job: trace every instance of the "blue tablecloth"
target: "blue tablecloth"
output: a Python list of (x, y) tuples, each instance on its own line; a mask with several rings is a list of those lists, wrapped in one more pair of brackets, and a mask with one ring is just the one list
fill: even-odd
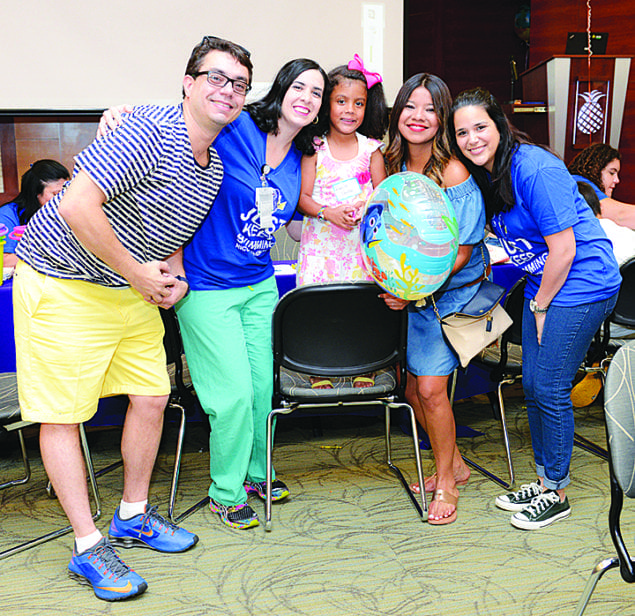
[(0, 288), (0, 339), (2, 347), (0, 354), (0, 373), (5, 372), (15, 372), (15, 365), (16, 361), (15, 352), (14, 329), (12, 301), (12, 279), (4, 281)]

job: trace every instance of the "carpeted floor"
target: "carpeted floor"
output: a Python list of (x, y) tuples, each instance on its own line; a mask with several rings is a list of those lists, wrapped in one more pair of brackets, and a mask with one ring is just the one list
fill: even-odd
[[(288, 483), (293, 495), (285, 502), (274, 505), (274, 527), (268, 534), (262, 526), (246, 531), (232, 531), (206, 508), (186, 519), (184, 526), (200, 535), (200, 544), (185, 554), (168, 556), (140, 549), (123, 550), (123, 558), (150, 582), (148, 592), (134, 600), (115, 605), (97, 600), (90, 589), (67, 578), (66, 568), (72, 546), (69, 535), (0, 562), (1, 616), (110, 614), (135, 615), (345, 615), (366, 616), (377, 615), (534, 616), (571, 614), (593, 565), (613, 552), (607, 528), (608, 496), (608, 463), (580, 449), (574, 449), (569, 497), (573, 509), (571, 517), (539, 532), (516, 531), (509, 523), (510, 514), (496, 509), (494, 499), (502, 490), (474, 471), (468, 485), (462, 488), (457, 522), (439, 528), (421, 522), (384, 460), (383, 421), (366, 417), (340, 417), (321, 420), (321, 435), (312, 419), (280, 418), (274, 457), (278, 475)], [(29, 439), (35, 476), (28, 485), (0, 491), (0, 549), (62, 523), (60, 506), (48, 497), (35, 436)], [(456, 403), (457, 422), (481, 430), (485, 435), (458, 440), (461, 449), (479, 461), (504, 474), (505, 465), (499, 427), (484, 396)], [(205, 428), (200, 424), (189, 425), (177, 507), (180, 512), (206, 494), (208, 458)], [(626, 585), (615, 569), (602, 578), (586, 612), (587, 616), (635, 615), (635, 589)], [(534, 480), (529, 433), (520, 395), (509, 397), (509, 421), (518, 484)], [(152, 486), (151, 500), (165, 513), (176, 432), (171, 424), (166, 430)], [(117, 459), (119, 430), (102, 428), (88, 433), (97, 468)], [(120, 496), (122, 476), (121, 468), (98, 480), (105, 508), (99, 527), (105, 529)], [(578, 432), (601, 443), (604, 432), (601, 406), (595, 405), (576, 414)], [(394, 458), (408, 478), (415, 479), (410, 440), (396, 427), (393, 438)], [(18, 452), (4, 436), (0, 442), (0, 478), (19, 473)], [(622, 525), (627, 538), (632, 538), (634, 515), (627, 501)], [(432, 469), (431, 452), (423, 452), (425, 471)], [(254, 498), (253, 506), (264, 515), (264, 505)]]

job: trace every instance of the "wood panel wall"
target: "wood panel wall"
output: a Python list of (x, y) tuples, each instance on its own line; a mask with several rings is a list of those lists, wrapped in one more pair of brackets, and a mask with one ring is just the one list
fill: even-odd
[[(529, 60), (531, 66), (558, 54), (563, 54), (567, 33), (587, 31), (587, 9), (585, 0), (531, 0), (531, 35)], [(635, 56), (635, 0), (622, 0), (618, 2), (611, 2), (607, 0), (591, 0), (592, 32), (609, 32), (607, 54), (616, 55), (626, 54)], [(621, 184), (614, 191), (614, 198), (629, 203), (635, 203), (635, 57), (633, 58), (619, 150), (622, 156)], [(593, 79), (593, 63), (591, 75)]]

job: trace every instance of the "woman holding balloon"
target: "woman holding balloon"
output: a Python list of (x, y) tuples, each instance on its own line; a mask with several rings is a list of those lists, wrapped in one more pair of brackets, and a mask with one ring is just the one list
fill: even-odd
[[(389, 144), (385, 156), (388, 174), (409, 171), (424, 174), (444, 189), (455, 210), (459, 229), (459, 246), (457, 258), (448, 278), (434, 295), (437, 311), (442, 316), (462, 309), (476, 293), (489, 265), (488, 253), (483, 244), (485, 221), (484, 203), (479, 189), (462, 163), (452, 156), (446, 129), (452, 100), (448, 87), (440, 78), (421, 72), (405, 82), (395, 100), (389, 127)], [(418, 420), (429, 436), (437, 471), (425, 480), (425, 490), (435, 493), (429, 509), (428, 523), (440, 525), (453, 522), (457, 518), (458, 486), (467, 483), (470, 473), (457, 448), (454, 418), (447, 391), (449, 377), (459, 365), (457, 357), (445, 341), (432, 301), (428, 300), (422, 307), (385, 293), (384, 298), (392, 309), (409, 309), (407, 398), (414, 409)], [(421, 488), (417, 483), (410, 487), (417, 494)]]

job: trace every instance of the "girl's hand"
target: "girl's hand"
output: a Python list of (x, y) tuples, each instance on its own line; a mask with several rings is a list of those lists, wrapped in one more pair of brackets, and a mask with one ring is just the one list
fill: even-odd
[(345, 230), (352, 230), (356, 225), (356, 211), (354, 206), (348, 205), (341, 205), (334, 207), (327, 207), (324, 211), (324, 215), (326, 220)]
[(537, 338), (538, 344), (540, 345), (546, 317), (546, 313), (534, 313), (535, 319), (536, 320)]
[(405, 300), (397, 297), (389, 293), (383, 293), (378, 296), (383, 299), (388, 307), (393, 310), (403, 310), (410, 302), (409, 300)]
[(354, 219), (356, 224), (359, 224), (365, 204), (366, 203), (362, 201), (358, 201), (353, 205), (355, 218)]
[(110, 132), (118, 127), (123, 122), (122, 113), (132, 113), (134, 106), (127, 104), (116, 106), (117, 107), (112, 107), (104, 111), (100, 120), (96, 135), (97, 138), (106, 136)]

